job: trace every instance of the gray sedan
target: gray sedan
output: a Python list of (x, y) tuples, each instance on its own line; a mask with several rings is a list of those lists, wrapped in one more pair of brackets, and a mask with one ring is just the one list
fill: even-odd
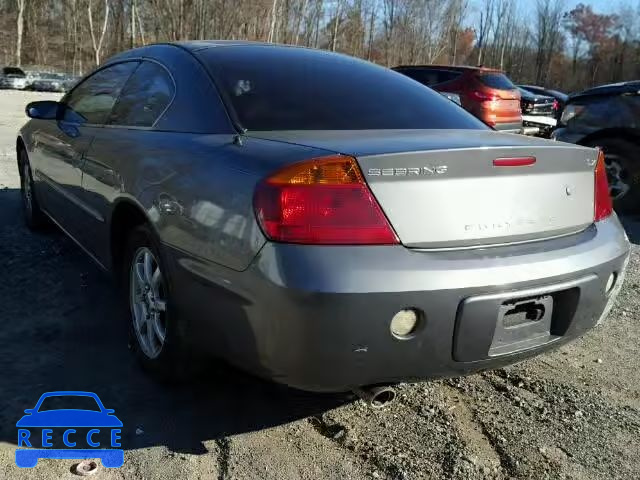
[(603, 320), (622, 283), (629, 250), (627, 238), (611, 206), (602, 158), (598, 150), (492, 131), (454, 103), (399, 73), (347, 56), (302, 48), (250, 43), (205, 41), (147, 46), (119, 54), (80, 81), (60, 102), (33, 102), (26, 107), (31, 120), (20, 130), (17, 147), (26, 221), (34, 229), (52, 220), (120, 282), (129, 312), (133, 344), (143, 366), (158, 375), (177, 375), (188, 350), (198, 347), (257, 375), (306, 390), (334, 391), (461, 374), (506, 365), (575, 339)]

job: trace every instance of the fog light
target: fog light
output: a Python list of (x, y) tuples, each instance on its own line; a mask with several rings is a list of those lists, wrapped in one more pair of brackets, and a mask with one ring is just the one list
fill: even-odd
[(416, 311), (412, 309), (403, 309), (395, 314), (391, 320), (390, 327), (391, 332), (394, 336), (402, 338), (411, 335), (416, 329), (418, 322), (418, 315)]
[(608, 278), (605, 289), (605, 292), (607, 295), (610, 294), (614, 287), (616, 282), (616, 278), (617, 276), (615, 272), (612, 272)]

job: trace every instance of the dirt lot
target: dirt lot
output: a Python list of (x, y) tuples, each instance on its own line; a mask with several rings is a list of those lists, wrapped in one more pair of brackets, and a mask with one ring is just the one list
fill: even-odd
[(0, 478), (73, 478), (73, 460), (41, 460), (35, 469), (18, 469), (13, 462), (18, 432), (14, 426), (25, 408), (32, 408), (42, 392), (67, 389), (95, 391), (123, 422), (124, 467), (117, 469), (100, 469), (96, 478), (205, 478), (209, 479), (366, 478), (412, 479), (417, 478), (640, 479), (640, 303), (638, 295), (640, 287), (640, 221), (624, 219), (634, 245), (626, 284), (607, 323), (572, 345), (514, 367), (458, 379), (399, 386), (399, 400), (390, 408), (375, 412), (349, 397), (305, 394), (272, 385), (207, 364), (202, 375), (177, 388), (157, 385), (140, 372), (127, 348), (126, 326), (111, 283), (72, 242), (56, 231), (34, 236), (23, 226), (13, 148), (26, 101), (53, 96), (0, 91), (0, 380)]

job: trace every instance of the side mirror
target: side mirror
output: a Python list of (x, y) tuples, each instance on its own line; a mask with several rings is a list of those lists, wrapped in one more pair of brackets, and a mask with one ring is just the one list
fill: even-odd
[(23, 411), (27, 414), (32, 414), (34, 411), (34, 409), (26, 409)]
[(58, 111), (60, 104), (54, 101), (35, 101), (27, 104), (25, 111), (27, 116), (31, 118), (38, 119), (51, 120), (56, 119)]
[(115, 412), (115, 410), (113, 409), (106, 409), (105, 408), (104, 413), (109, 414), (111, 414)]

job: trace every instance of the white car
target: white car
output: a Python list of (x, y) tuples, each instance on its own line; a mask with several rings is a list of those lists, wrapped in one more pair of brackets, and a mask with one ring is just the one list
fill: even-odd
[(26, 85), (26, 77), (22, 77), (15, 75), (10, 75), (2, 78), (2, 86), (5, 88), (9, 88), (14, 89), (21, 90), (25, 89)]

